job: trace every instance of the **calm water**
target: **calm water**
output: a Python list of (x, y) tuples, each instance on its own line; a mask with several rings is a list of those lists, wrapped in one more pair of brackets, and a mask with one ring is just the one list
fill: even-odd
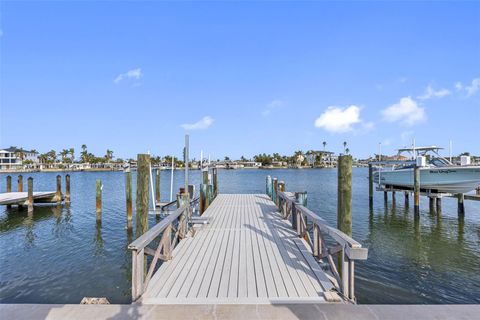
[[(70, 207), (37, 207), (30, 218), (26, 211), (0, 209), (0, 303), (79, 303), (84, 296), (106, 296), (111, 303), (130, 303), (131, 255), (126, 249), (133, 236), (125, 228), (126, 223), (124, 187), (124, 173), (120, 172), (102, 173), (71, 173), (72, 203)], [(356, 292), (360, 303), (480, 303), (480, 202), (466, 201), (466, 214), (463, 220), (457, 217), (455, 199), (443, 199), (443, 211), (441, 217), (429, 215), (427, 198), (422, 198), (421, 216), (414, 219), (412, 204), (408, 210), (403, 205), (403, 195), (397, 194), (397, 206), (392, 208), (391, 201), (385, 208), (382, 193), (375, 193), (375, 205), (371, 212), (368, 207), (368, 194), (367, 169), (353, 169), (353, 237), (369, 249), (368, 261), (356, 263)], [(335, 226), (336, 222), (336, 169), (306, 169), (302, 170), (241, 170), (219, 171), (219, 188), (222, 193), (264, 193), (265, 175), (270, 174), (285, 181), (288, 191), (308, 190), (308, 207)], [(55, 173), (33, 173), (23, 177), (33, 176), (35, 190), (55, 190)], [(103, 179), (103, 221), (101, 227), (95, 224), (95, 179)], [(170, 173), (165, 170), (162, 174), (162, 201), (168, 200)], [(183, 184), (183, 172), (175, 172), (175, 191)], [(192, 171), (190, 175), (191, 182), (198, 185), (200, 171)], [(5, 174), (0, 174), (0, 191), (5, 192)], [(151, 216), (150, 224), (155, 224), (155, 217)], [(16, 176), (14, 176), (13, 187), (16, 191)]]

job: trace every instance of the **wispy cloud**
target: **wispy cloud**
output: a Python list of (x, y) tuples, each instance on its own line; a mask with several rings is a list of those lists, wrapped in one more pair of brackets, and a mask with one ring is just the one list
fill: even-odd
[(415, 124), (420, 123), (426, 120), (426, 116), (424, 108), (420, 107), (417, 102), (410, 97), (402, 97), (399, 102), (388, 107), (382, 111), (383, 119), (388, 122), (399, 122), (405, 125), (410, 126)]
[(267, 116), (273, 112), (276, 109), (285, 105), (285, 102), (281, 100), (274, 100), (270, 102), (262, 112), (263, 117), (264, 116)]
[(436, 90), (430, 85), (428, 85), (423, 95), (417, 97), (421, 100), (426, 100), (434, 98), (442, 98), (447, 96), (451, 94), (452, 93), (448, 90), (443, 88), (443, 89)]
[(472, 96), (477, 93), (480, 89), (480, 78), (477, 78), (473, 79), (470, 85), (464, 87), (467, 93), (467, 96)]
[(361, 122), (360, 115), (360, 107), (353, 105), (350, 106), (345, 108), (335, 106), (331, 106), (325, 111), (315, 121), (315, 127), (323, 129), (332, 133), (342, 133), (354, 130), (353, 125)]
[(209, 128), (212, 124), (213, 124), (214, 120), (213, 118), (209, 116), (205, 116), (200, 120), (194, 123), (190, 124), (183, 124), (180, 126), (186, 130), (201, 130)]
[(457, 91), (461, 91), (463, 88), (463, 86), (461, 82), (456, 82), (454, 85), (454, 86)]
[(120, 74), (114, 79), (114, 83), (118, 84), (120, 82), (125, 79), (128, 79), (139, 80), (143, 75), (141, 68), (137, 68), (128, 71), (124, 73)]

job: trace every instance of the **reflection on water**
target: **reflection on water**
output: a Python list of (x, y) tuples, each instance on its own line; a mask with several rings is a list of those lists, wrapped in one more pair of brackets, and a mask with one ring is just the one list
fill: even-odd
[[(123, 172), (93, 173), (72, 173), (72, 205), (36, 206), (32, 215), (25, 210), (0, 208), (0, 303), (79, 303), (84, 296), (105, 296), (112, 303), (129, 303), (131, 288), (131, 255), (127, 248), (134, 238), (134, 225), (127, 227), (125, 207), (124, 176)], [(385, 204), (382, 193), (375, 193), (373, 209), (368, 207), (367, 169), (353, 169), (353, 237), (369, 249), (369, 260), (356, 263), (356, 291), (359, 303), (480, 303), (480, 275), (479, 271), (480, 251), (480, 203), (466, 201), (466, 216), (457, 216), (455, 199), (443, 199), (441, 214), (430, 214), (428, 199), (421, 198), (421, 215), (413, 215), (413, 205), (406, 206), (403, 193), (397, 193), (395, 205), (390, 199)], [(219, 171), (219, 191), (226, 193), (264, 193), (266, 174), (274, 175), (285, 181), (287, 191), (308, 190), (309, 207), (335, 227), (336, 222), (336, 170), (239, 170)], [(33, 175), (37, 190), (55, 190), (55, 173), (34, 173)], [(95, 179), (101, 179), (104, 185), (102, 221), (97, 224), (95, 210)], [(162, 172), (162, 201), (169, 198), (169, 172)], [(183, 184), (183, 172), (175, 172), (175, 190)], [(189, 176), (195, 185), (200, 182), (199, 172), (193, 171)], [(158, 222), (157, 216), (151, 215), (149, 222), (151, 227)], [(0, 192), (4, 191), (4, 183), (5, 175), (0, 175)]]

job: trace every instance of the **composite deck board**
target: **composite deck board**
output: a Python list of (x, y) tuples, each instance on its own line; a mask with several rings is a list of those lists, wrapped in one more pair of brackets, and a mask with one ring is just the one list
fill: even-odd
[(194, 236), (182, 240), (173, 251), (171, 260), (164, 262), (152, 278), (140, 301), (145, 304), (177, 303), (267, 303), (275, 301), (306, 302), (325, 302), (323, 292), (332, 290), (332, 286), (324, 272), (313, 257), (305, 242), (297, 237), (289, 222), (282, 219), (275, 205), (266, 195), (256, 194), (219, 194), (203, 215), (209, 218), (209, 223), (199, 227)]

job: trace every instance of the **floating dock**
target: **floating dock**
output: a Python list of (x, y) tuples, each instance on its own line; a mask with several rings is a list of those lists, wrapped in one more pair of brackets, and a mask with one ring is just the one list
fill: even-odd
[[(6, 193), (0, 193), (0, 205), (17, 205), (24, 206), (28, 205), (28, 192), (10, 192)], [(33, 192), (33, 199), (34, 203), (54, 203), (58, 202), (56, 196), (56, 191), (48, 191), (44, 192)], [(62, 195), (62, 200), (64, 198)]]

